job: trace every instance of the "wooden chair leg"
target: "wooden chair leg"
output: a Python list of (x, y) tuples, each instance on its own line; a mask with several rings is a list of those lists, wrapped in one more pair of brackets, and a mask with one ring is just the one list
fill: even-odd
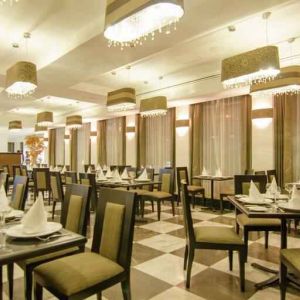
[(267, 231), (265, 231), (265, 249), (268, 249), (269, 239), (269, 232)]
[(194, 258), (194, 249), (193, 247), (189, 247), (188, 252), (188, 260), (187, 267), (186, 284), (186, 288), (189, 288), (190, 286), (190, 282), (192, 267), (193, 262)]
[(123, 295), (123, 299), (126, 300), (131, 300), (131, 295), (130, 282), (130, 278), (129, 276), (126, 280), (121, 282), (122, 291)]
[(191, 198), (192, 196), (192, 205), (194, 209), (195, 207), (195, 195), (193, 192)]
[(43, 298), (43, 287), (39, 284), (36, 282), (35, 281), (34, 288), (34, 300), (42, 300)]
[(161, 202), (158, 198), (157, 203), (157, 209), (158, 217), (158, 221), (160, 221), (161, 211)]
[(204, 191), (202, 195), (203, 199), (203, 205), (206, 206), (206, 200), (205, 193)]
[(239, 260), (240, 278), (240, 288), (241, 292), (244, 292), (245, 290), (245, 269), (246, 253), (246, 247), (244, 251), (242, 250), (239, 251)]
[(141, 217), (144, 218), (144, 212), (145, 202), (143, 198), (142, 200), (142, 196), (140, 200), (141, 209), (139, 210), (141, 210), (140, 214), (141, 212)]
[(154, 212), (154, 201), (152, 199), (151, 202), (152, 212)]
[(248, 238), (249, 234), (247, 229), (244, 227), (244, 236), (245, 252), (245, 262), (247, 262), (248, 250)]
[(55, 210), (56, 205), (56, 201), (53, 200), (52, 214), (52, 220), (54, 220)]
[(220, 213), (223, 214), (223, 196), (220, 196)]
[(171, 198), (172, 212), (173, 216), (175, 216), (175, 208), (174, 201), (174, 197)]
[(228, 253), (229, 259), (229, 270), (232, 271), (233, 267), (233, 251), (231, 250), (230, 249)]
[(97, 300), (102, 300), (102, 292), (98, 292), (97, 295)]
[(280, 293), (281, 297), (280, 298), (281, 300), (285, 300), (286, 298), (287, 280), (287, 268), (282, 262), (280, 265)]
[(14, 282), (14, 264), (12, 263), (13, 264), (8, 264), (7, 267), (8, 286), (9, 292), (9, 299), (12, 300), (13, 298)]
[(236, 233), (239, 234), (240, 232), (240, 227), (238, 223), (236, 221), (236, 227), (235, 225), (236, 231)]
[(186, 270), (188, 257), (188, 245), (185, 246), (184, 261), (184, 270)]

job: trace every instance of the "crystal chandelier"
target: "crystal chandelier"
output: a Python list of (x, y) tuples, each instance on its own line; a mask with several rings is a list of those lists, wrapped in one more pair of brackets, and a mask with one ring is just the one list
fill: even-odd
[(135, 108), (136, 106), (136, 100), (135, 89), (131, 88), (123, 88), (118, 90), (114, 91), (108, 93), (107, 98), (107, 110), (110, 112), (114, 112), (130, 110)]
[(282, 68), (280, 73), (271, 81), (263, 83), (254, 84), (251, 86), (250, 93), (252, 95), (278, 95), (283, 94), (294, 95), (300, 93), (300, 66), (290, 66)]
[(140, 113), (142, 117), (152, 117), (163, 116), (167, 114), (167, 98), (163, 96), (157, 96), (159, 97), (155, 97), (141, 100), (140, 105)]
[(155, 36), (156, 32), (169, 34), (172, 29), (176, 30), (176, 24), (183, 15), (184, 13), (183, 4), (183, 0), (137, 0), (134, 5), (129, 0), (119, 6), (116, 1), (110, 2), (107, 7), (106, 14), (106, 20), (104, 36), (109, 40), (109, 47), (114, 46), (120, 46), (122, 50), (125, 47), (134, 47), (143, 43), (148, 37), (153, 40)]

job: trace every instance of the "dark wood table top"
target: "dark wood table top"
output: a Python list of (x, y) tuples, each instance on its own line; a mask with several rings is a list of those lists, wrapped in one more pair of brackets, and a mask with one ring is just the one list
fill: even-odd
[(107, 181), (97, 181), (96, 183), (98, 187), (117, 187), (132, 188), (136, 188), (146, 186), (156, 185), (160, 185), (162, 183), (159, 181), (149, 181), (141, 182), (129, 181), (125, 183), (119, 183)]
[(220, 176), (220, 177), (209, 175), (197, 175), (192, 177), (194, 178), (192, 179), (208, 180), (220, 181), (231, 180), (233, 179), (233, 176)]
[(264, 212), (258, 212), (250, 211), (247, 207), (246, 205), (241, 202), (234, 196), (228, 196), (229, 201), (241, 212), (245, 214), (250, 218), (269, 218), (286, 219), (290, 219), (299, 218), (300, 216), (300, 212), (285, 211), (281, 209), (275, 209), (274, 206), (270, 205), (265, 205), (268, 209), (268, 211)]
[(60, 229), (60, 234), (69, 234), (60, 237), (54, 238), (47, 242), (40, 241), (36, 238), (28, 239), (16, 239), (7, 237), (6, 246), (8, 248), (8, 252), (5, 248), (4, 250), (0, 249), (0, 265), (3, 265), (24, 259), (33, 258), (42, 255), (48, 254), (56, 251), (78, 246), (78, 247), (83, 246), (87, 241), (86, 237), (80, 235), (64, 229)]

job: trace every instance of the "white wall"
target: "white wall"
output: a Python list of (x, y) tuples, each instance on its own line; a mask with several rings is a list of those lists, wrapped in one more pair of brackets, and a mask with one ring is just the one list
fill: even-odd
[[(252, 168), (259, 171), (262, 170), (274, 169), (274, 140), (273, 119), (257, 119), (252, 121)], [(272, 96), (268, 96), (256, 96), (252, 97), (252, 110), (258, 109), (269, 108), (273, 108), (273, 101)]]
[[(137, 138), (136, 133), (126, 133), (126, 165), (130, 165), (135, 167), (137, 163)], [(135, 115), (131, 115), (126, 117), (126, 127), (132, 127), (130, 126), (136, 127), (136, 122), (135, 124), (136, 118), (135, 120)]]
[(7, 128), (0, 127), (0, 152), (7, 152), (8, 137), (8, 133), (9, 133)]

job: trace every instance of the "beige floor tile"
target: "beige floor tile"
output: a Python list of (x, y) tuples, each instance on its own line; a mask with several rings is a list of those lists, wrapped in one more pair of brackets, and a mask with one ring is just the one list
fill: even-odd
[(169, 289), (150, 299), (151, 300), (168, 300), (166, 299), (175, 300), (205, 300), (205, 299), (198, 296), (187, 291), (187, 290), (177, 287), (173, 287)]
[(183, 226), (181, 225), (173, 224), (168, 222), (162, 221), (157, 221), (159, 222), (155, 222), (141, 226), (139, 227), (141, 228), (151, 230), (155, 232), (162, 233), (166, 233), (183, 228)]

